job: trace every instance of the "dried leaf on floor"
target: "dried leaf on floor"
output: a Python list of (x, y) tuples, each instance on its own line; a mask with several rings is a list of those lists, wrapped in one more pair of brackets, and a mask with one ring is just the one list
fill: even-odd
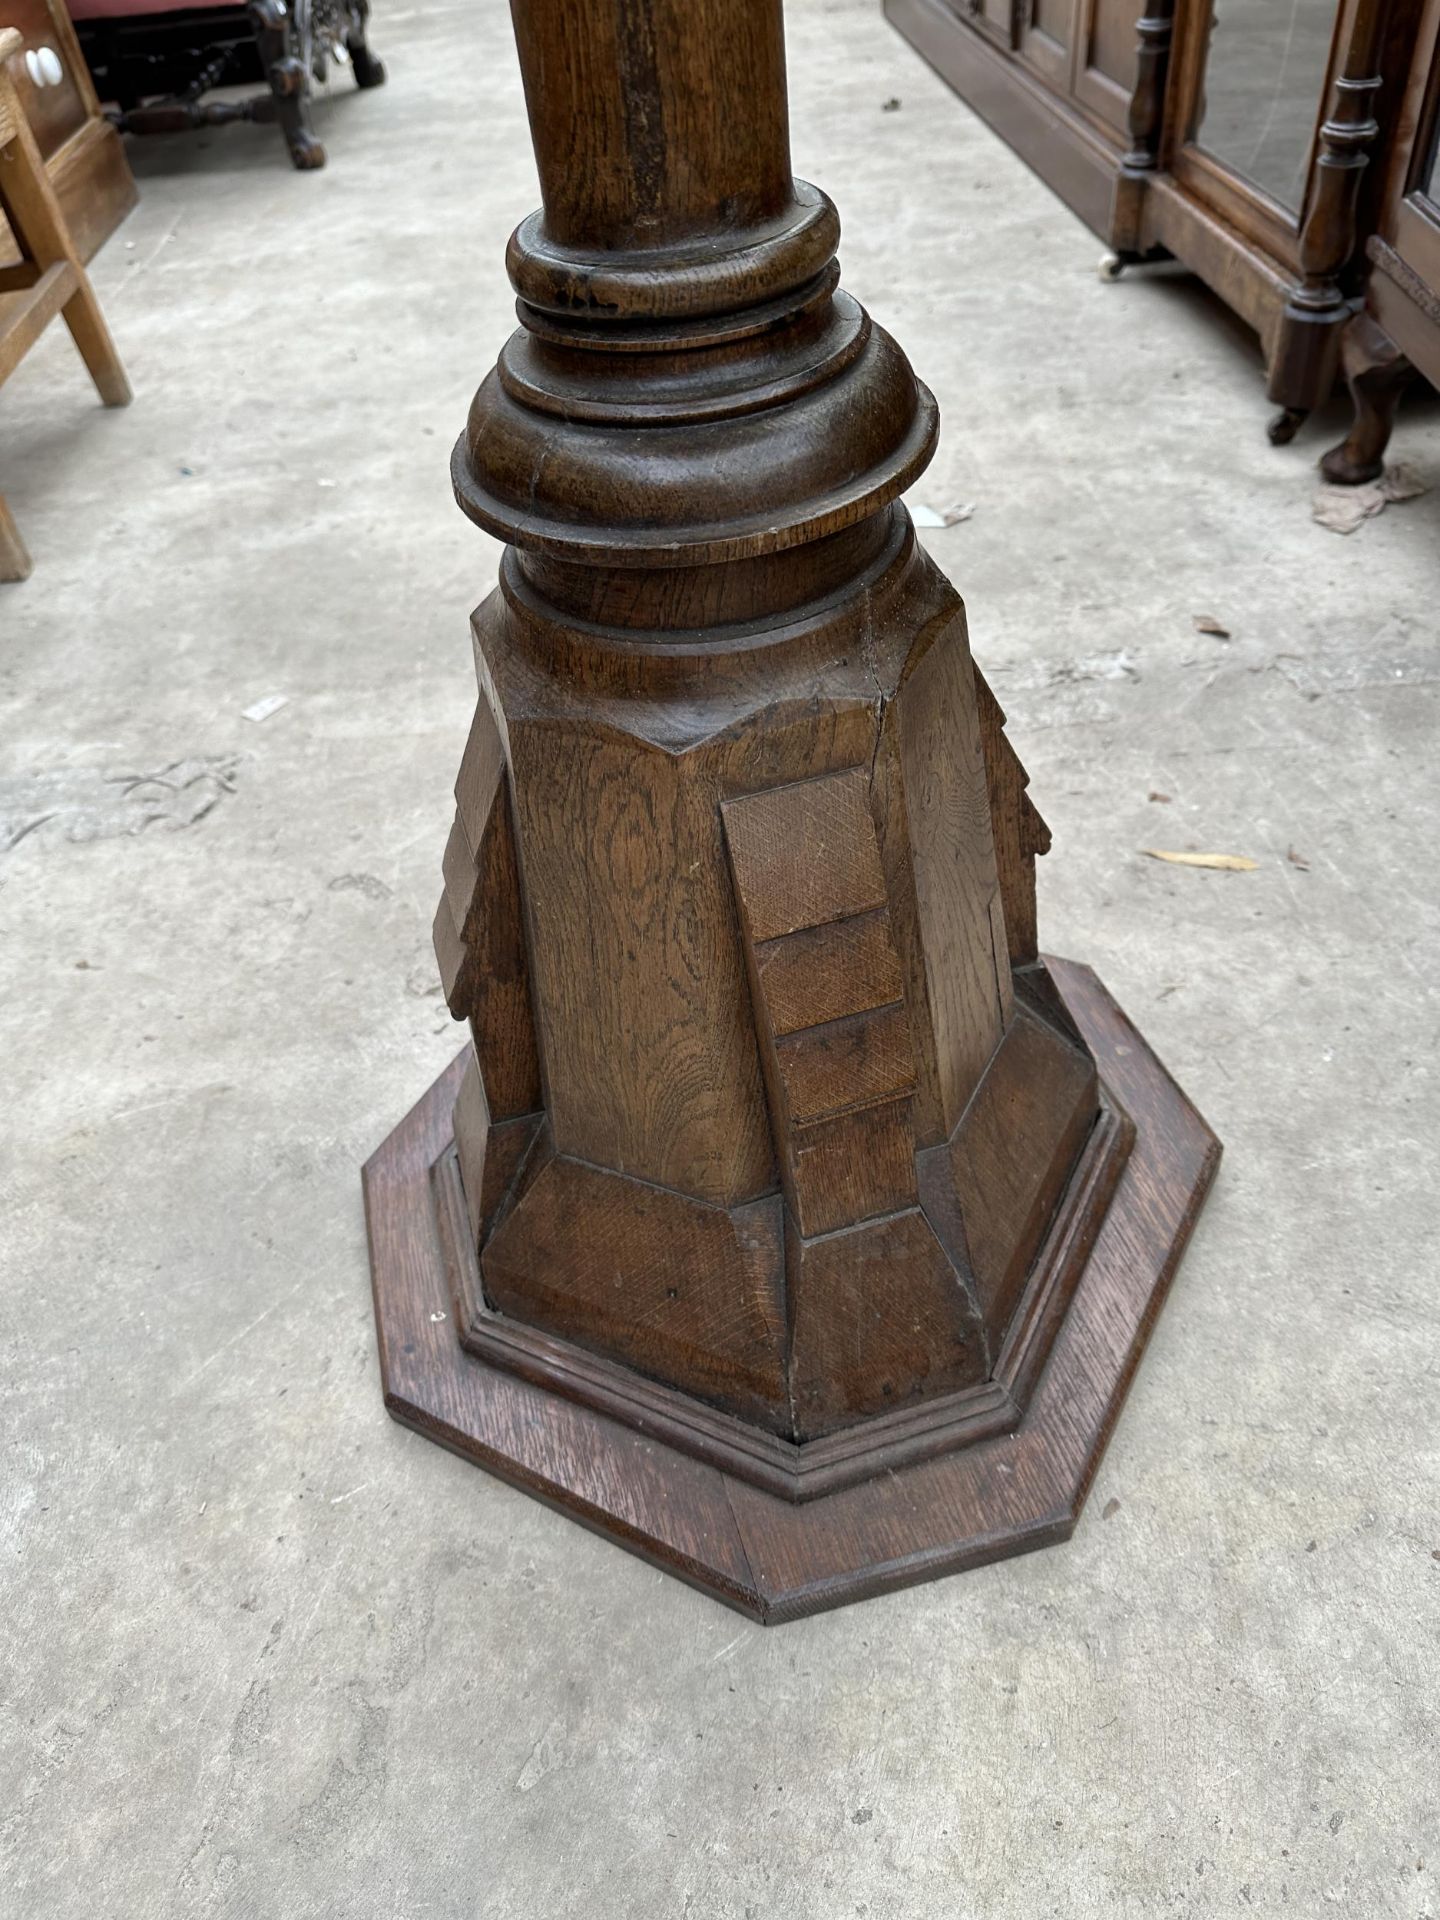
[(1340, 534), (1350, 535), (1367, 519), (1379, 514), (1389, 505), (1419, 497), (1429, 491), (1429, 484), (1411, 468), (1398, 464), (1388, 468), (1377, 480), (1355, 487), (1324, 485), (1317, 490), (1312, 503), (1312, 517), (1319, 524)]
[(1231, 636), (1231, 630), (1213, 615), (1207, 614), (1197, 614), (1192, 616), (1193, 630), (1227, 641)]
[(963, 522), (971, 518), (976, 511), (976, 503), (954, 504), (942, 510), (941, 519), (943, 526), (949, 527)]
[(1292, 846), (1287, 848), (1287, 860), (1294, 866), (1303, 871), (1310, 871), (1310, 864), (1308, 860)]
[(1192, 852), (1174, 851), (1146, 848), (1139, 850), (1148, 857), (1172, 864), (1239, 872), (1257, 871), (1260, 863), (1245, 856), (1221, 853)]
[(1171, 803), (1172, 796), (1166, 793), (1155, 790), (1151, 790), (1148, 795), (1148, 800), (1151, 802), (1167, 804)]

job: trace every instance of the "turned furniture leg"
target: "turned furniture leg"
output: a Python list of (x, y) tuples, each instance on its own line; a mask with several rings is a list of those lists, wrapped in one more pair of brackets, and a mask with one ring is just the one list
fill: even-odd
[(26, 579), (32, 570), (32, 563), (4, 498), (0, 495), (0, 582), (17, 582)]
[(355, 24), (346, 38), (346, 47), (349, 54), (356, 84), (361, 90), (382, 86), (386, 77), (384, 65), (374, 54), (368, 42), (369, 3), (365, 0), (355, 11)]
[[(326, 152), (309, 121), (309, 79), (293, 47), (291, 12), (284, 0), (252, 0), (250, 11), (254, 24), (261, 63), (270, 91), (269, 108), (286, 141), (293, 166), (300, 170), (313, 170), (325, 166)], [(258, 109), (253, 117), (263, 118)]]
[(1355, 418), (1346, 440), (1324, 454), (1319, 465), (1326, 479), (1336, 485), (1359, 485), (1381, 475), (1398, 404), (1412, 369), (1411, 363), (1367, 310), (1361, 309), (1346, 327), (1341, 344), (1341, 361), (1354, 406)]
[(1356, 0), (1345, 16), (1349, 26), (1326, 116), (1317, 133), (1313, 191), (1299, 235), (1300, 281), (1290, 291), (1276, 332), (1267, 386), (1268, 397), (1283, 409), (1269, 424), (1268, 437), (1273, 445), (1289, 444), (1311, 409), (1325, 399), (1332, 388), (1340, 336), (1350, 315), (1349, 277), (1357, 240), (1356, 223), (1360, 182), (1381, 133), (1375, 112), (1383, 84), (1380, 55), (1394, 0)]

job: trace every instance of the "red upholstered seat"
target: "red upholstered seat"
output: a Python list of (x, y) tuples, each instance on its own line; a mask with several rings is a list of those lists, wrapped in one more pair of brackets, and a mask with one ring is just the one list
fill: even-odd
[(238, 0), (67, 0), (69, 14), (77, 21), (141, 16), (184, 11), (202, 11), (235, 6)]

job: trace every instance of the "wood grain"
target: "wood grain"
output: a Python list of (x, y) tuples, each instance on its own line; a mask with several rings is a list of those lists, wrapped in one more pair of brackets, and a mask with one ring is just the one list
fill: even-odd
[(434, 928), (435, 949), (448, 1004), (454, 1017), (470, 1019), (489, 1114), (496, 1123), (538, 1111), (542, 1102), (540, 1065), (531, 1000), (528, 950), (503, 747), (493, 716), (483, 696), (476, 712), (457, 783), (457, 813), (443, 855), (444, 892)]
[(397, 1418), (753, 1619), (775, 1624), (1061, 1540), (1072, 1532), (1148, 1337), (1213, 1178), (1221, 1151), (1214, 1135), (1088, 969), (1052, 960), (1049, 967), (1108, 1084), (1135, 1119), (1135, 1144), (1022, 1423), (1015, 1430), (799, 1504), (773, 1496), (653, 1436), (633, 1410), (610, 1416), (469, 1353), (454, 1340), (450, 1280), (438, 1231), (431, 1170), (446, 1158), (452, 1110), (467, 1060), (462, 1054), (366, 1165), (364, 1179), (380, 1355), (387, 1409)]
[[(591, 1473), (537, 1472), (508, 1415), (517, 1381), (598, 1454), (613, 1424), (653, 1445), (664, 1497), (706, 1506), (672, 1525), (657, 1506), (644, 1548), (736, 1598), (729, 1547), (698, 1563), (692, 1541), (740, 1522), (752, 1608), (767, 1617), (792, 1605), (833, 1549), (855, 1581), (875, 1577), (893, 1526), (927, 1559), (915, 1529), (950, 1496), (911, 1502), (917, 1474), (984, 1474), (990, 1526), (1023, 1534), (987, 1464), (997, 1435), (1024, 1433), (1130, 1176), (1134, 1131), (1034, 948), (1033, 860), (1047, 842), (995, 703), (973, 669), (961, 599), (919, 547), (899, 496), (933, 449), (935, 409), (896, 345), (837, 285), (834, 208), (787, 172), (778, 0), (539, 0), (516, 17), (545, 208), (517, 229), (508, 258), (522, 325), (477, 393), (451, 466), (459, 505), (507, 543), (496, 589), (471, 622), (479, 700), (459, 779), (436, 942), (448, 998), (475, 1034), (449, 1119), (427, 1108), (393, 1148), (429, 1194), (395, 1255), (387, 1203), (375, 1217), (381, 1317), (412, 1269), (453, 1306), (451, 1372), (436, 1393), (385, 1348), (401, 1415), (565, 1498), (595, 1524)], [(629, 1494), (602, 1508), (622, 1538), (639, 1535)], [(474, 1383), (504, 1378), (502, 1434)], [(870, 1501), (884, 1517), (866, 1540), (850, 1527)]]
[(785, 1366), (784, 1247), (779, 1196), (728, 1211), (556, 1155), (515, 1202), (484, 1247), (482, 1266), (486, 1297), (495, 1309), (593, 1349), (706, 1401), (777, 1430), (787, 1431), (791, 1420)]

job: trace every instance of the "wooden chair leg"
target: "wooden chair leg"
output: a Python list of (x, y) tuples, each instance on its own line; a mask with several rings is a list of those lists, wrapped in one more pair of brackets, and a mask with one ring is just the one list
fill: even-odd
[(369, 8), (368, 2), (356, 9), (356, 26), (345, 39), (357, 88), (364, 90), (382, 85), (387, 77), (384, 66), (369, 47), (367, 35)]
[(0, 203), (28, 256), (43, 270), (59, 262), (70, 262), (78, 283), (62, 314), (105, 405), (126, 406), (133, 394), (96, 297), (72, 241), (46, 171), (27, 123), (19, 116), (10, 142), (0, 151)]
[(1413, 369), (1409, 361), (1368, 311), (1361, 309), (1346, 326), (1341, 345), (1342, 365), (1354, 404), (1355, 416), (1348, 438), (1323, 456), (1319, 465), (1326, 479), (1336, 485), (1358, 485), (1377, 478), (1383, 472), (1384, 459), (1401, 394)]
[(270, 90), (270, 107), (286, 141), (292, 163), (299, 170), (314, 170), (326, 165), (325, 149), (310, 125), (307, 92), (309, 78), (295, 53), (291, 40), (291, 14), (283, 0), (253, 0), (249, 11), (254, 22), (260, 59)]
[(32, 571), (32, 563), (3, 496), (0, 496), (0, 582), (17, 582), (26, 579)]
[(63, 317), (104, 404), (108, 407), (122, 407), (129, 404), (134, 395), (98, 302), (88, 279), (84, 277), (80, 288), (62, 310)]

